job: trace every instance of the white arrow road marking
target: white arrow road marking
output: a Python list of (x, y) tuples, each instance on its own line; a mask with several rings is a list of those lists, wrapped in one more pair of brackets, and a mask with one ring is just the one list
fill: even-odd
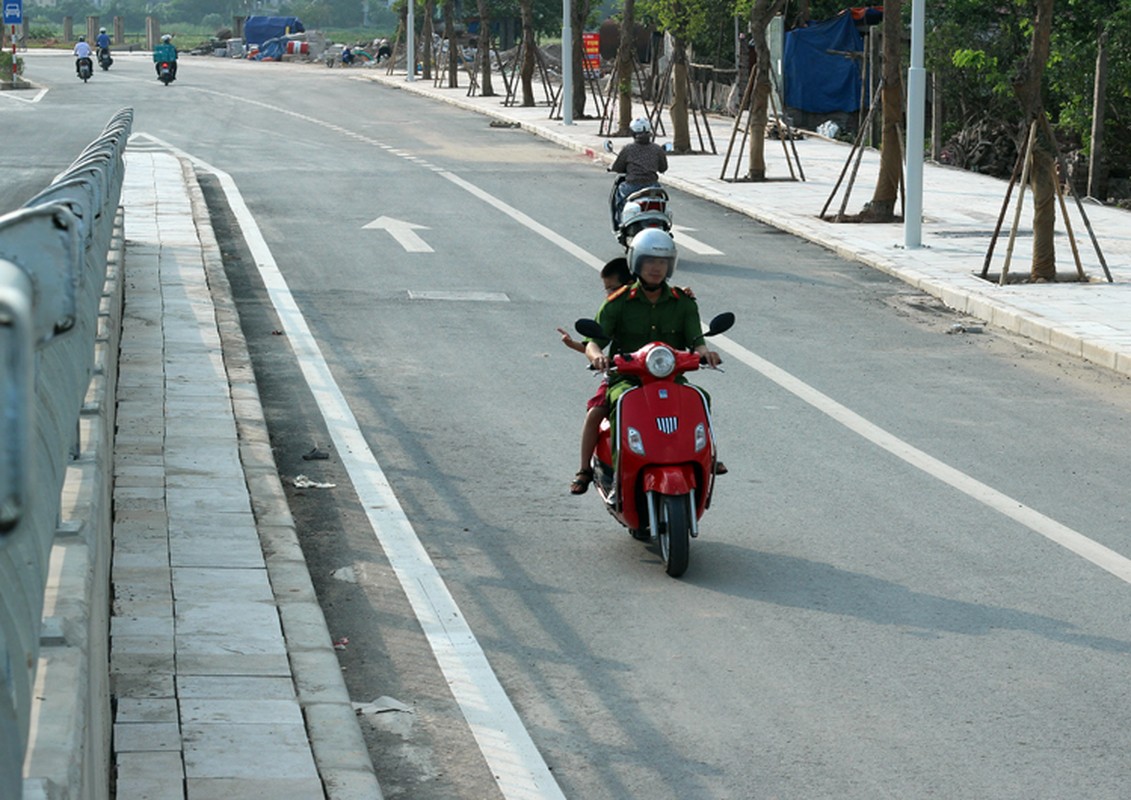
[(363, 229), (378, 229), (387, 230), (402, 247), (407, 252), (429, 253), (435, 251), (414, 231), (419, 230), (428, 230), (428, 227), (389, 217), (382, 216), (363, 226)]
[(673, 225), (672, 231), (679, 235), (675, 237), (678, 246), (687, 248), (699, 255), (723, 255), (722, 251), (715, 248), (692, 237), (687, 235), (687, 232), (697, 230), (678, 225)]

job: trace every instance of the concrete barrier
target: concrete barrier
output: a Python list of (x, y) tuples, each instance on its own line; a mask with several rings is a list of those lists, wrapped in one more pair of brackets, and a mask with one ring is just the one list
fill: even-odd
[(124, 170), (122, 156), (132, 123), (132, 108), (116, 113), (100, 135), (44, 191), (0, 221), (0, 405), (7, 449), (0, 466), (0, 798), (103, 798), (109, 795), (110, 718), (108, 676), (108, 631), (114, 393), (123, 291), (120, 278), (121, 228), (117, 210)]

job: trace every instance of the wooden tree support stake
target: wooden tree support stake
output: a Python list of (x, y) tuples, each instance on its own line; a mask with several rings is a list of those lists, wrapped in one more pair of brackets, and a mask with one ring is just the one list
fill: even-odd
[[(1056, 143), (1047, 115), (1042, 111), (1040, 119), (1034, 119), (1031, 124), (1024, 151), (1015, 164), (999, 216), (984, 261), (980, 277), (987, 278), (997, 239), (999, 238), (1006, 211), (1014, 185), (1020, 184), (1018, 199), (1010, 232), (1005, 260), (998, 285), (1006, 284), (1011, 263), (1014, 244), (1019, 227), (1024, 196), (1028, 183), (1038, 123), (1050, 141)], [(1084, 271), (1078, 245), (1064, 196), (1063, 179), (1067, 177), (1067, 167), (1058, 147), (1056, 154), (1060, 175), (1056, 182), (1056, 189), (1058, 202), (1076, 267), (1077, 276), (1080, 281), (1085, 281), (1087, 277)], [(1073, 184), (1069, 182), (1070, 190), (1108, 282), (1114, 282), (1083, 204)]]

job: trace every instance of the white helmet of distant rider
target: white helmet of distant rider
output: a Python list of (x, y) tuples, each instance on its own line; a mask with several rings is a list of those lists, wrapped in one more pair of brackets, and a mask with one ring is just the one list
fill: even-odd
[(652, 126), (646, 118), (636, 118), (631, 122), (629, 127), (635, 141), (642, 144), (650, 142), (652, 137)]
[[(677, 260), (677, 249), (672, 236), (661, 228), (648, 228), (636, 234), (631, 241), (628, 250), (628, 262), (630, 271), (635, 278), (641, 278), (641, 267), (644, 260), (658, 258), (666, 260), (667, 264), (666, 273), (664, 280), (670, 280), (673, 276)], [(644, 286), (650, 289), (656, 287)]]
[(161, 40), (164, 43), (170, 43), (171, 41), (171, 35), (169, 34), (166, 34), (162, 35)]

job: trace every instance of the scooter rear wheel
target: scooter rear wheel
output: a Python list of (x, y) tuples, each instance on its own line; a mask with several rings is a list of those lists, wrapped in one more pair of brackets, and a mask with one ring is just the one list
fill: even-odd
[(680, 577), (686, 571), (689, 562), (690, 530), (689, 501), (686, 496), (661, 495), (658, 499), (657, 516), (658, 538), (662, 557), (665, 563), (667, 574), (672, 577)]

